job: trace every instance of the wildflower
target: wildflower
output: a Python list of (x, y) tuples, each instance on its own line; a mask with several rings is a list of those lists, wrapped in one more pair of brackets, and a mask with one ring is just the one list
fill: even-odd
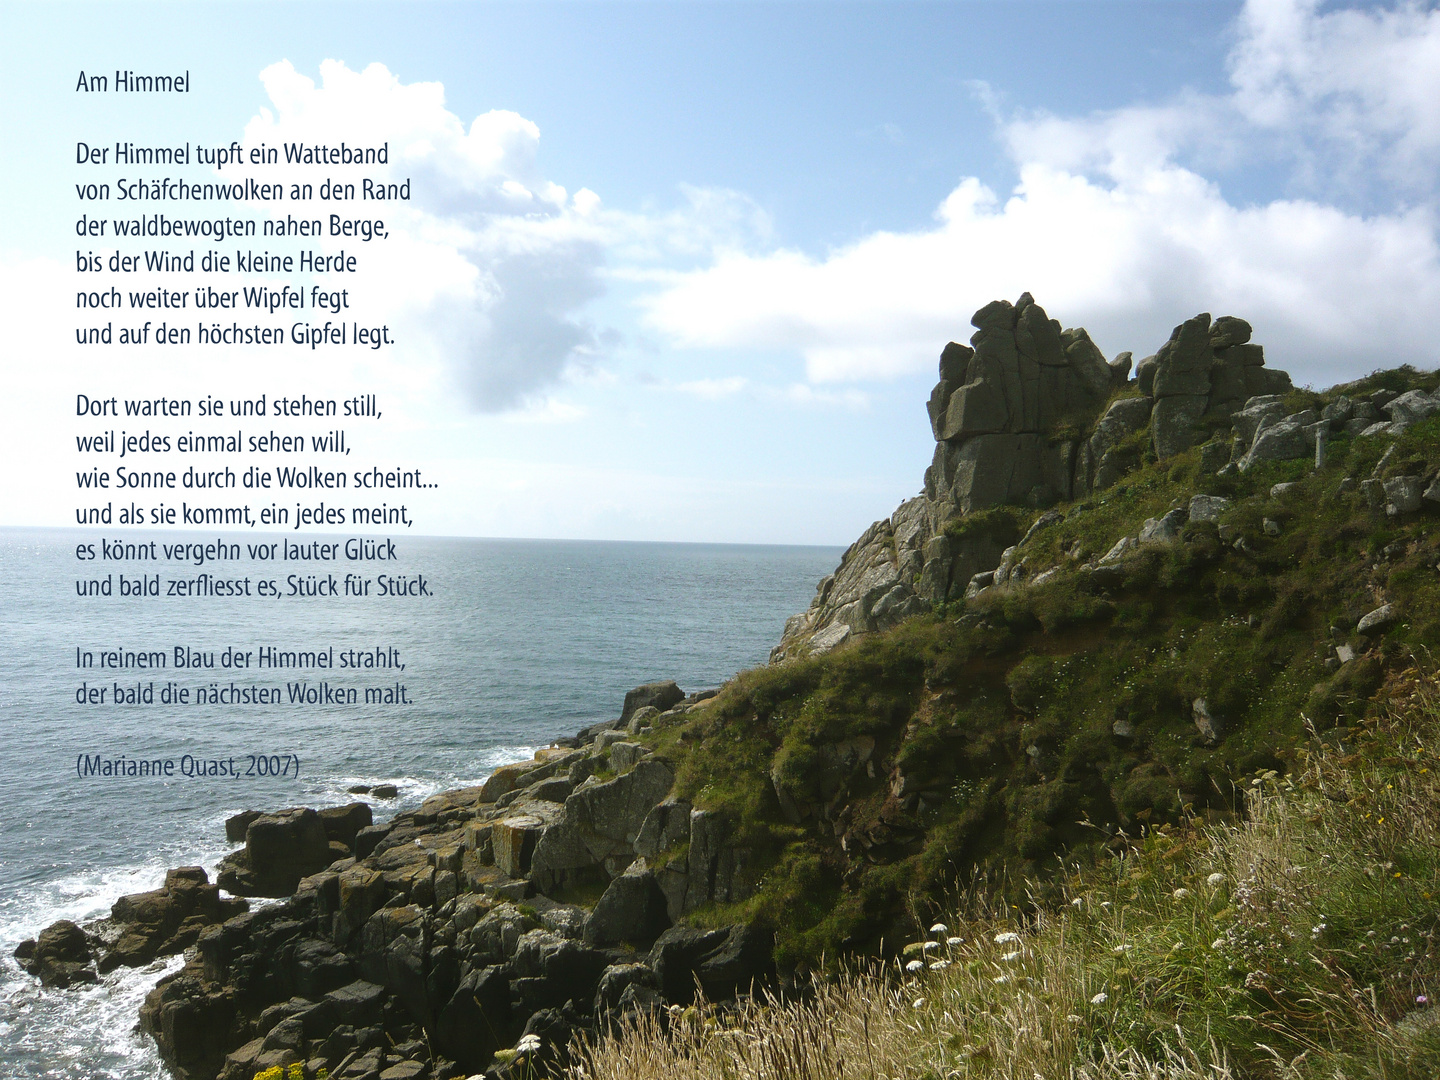
[(1101, 907), (1107, 910), (1111, 908), (1112, 904), (1108, 901), (1101, 901)]
[(921, 1008), (925, 1005), (925, 999), (921, 997), (914, 1000), (912, 1004), (912, 1008), (917, 1010)]
[(1082, 898), (1076, 896), (1070, 903), (1072, 907), (1079, 908), (1082, 906)]
[(915, 974), (924, 970), (925, 965), (923, 961), (919, 960), (911, 960), (905, 966), (906, 973)]
[(929, 966), (933, 970), (942, 970), (950, 966), (950, 961), (941, 959), (931, 962)]
[(538, 1051), (541, 1047), (541, 1040), (538, 1035), (532, 1033), (523, 1036), (517, 1044), (515, 1048), (518, 1052), (523, 1054)]
[(922, 951), (929, 952), (936, 950), (940, 947), (940, 943), (937, 941), (926, 941), (922, 947)]
[(1175, 889), (1172, 894), (1172, 897), (1177, 900), (1182, 900), (1188, 897), (1190, 894), (1189, 890), (1183, 887)]
[(1020, 958), (1022, 954), (1019, 950), (1016, 950), (1005, 953), (1000, 959), (1004, 962), (1012, 962)]
[(1093, 996), (1090, 1000), (1090, 1004), (1096, 1006), (1104, 1004), (1108, 1001), (1108, 995), (1102, 991)]
[(1122, 955), (1131, 950), (1134, 946), (1127, 944), (1122, 944), (1113, 947), (1112, 952), (1117, 955)]
[(1428, 1004), (1428, 997), (1422, 994), (1416, 996), (1415, 1003), (1420, 1006), (1424, 1006)]
[(1212, 950), (1219, 950), (1223, 948), (1225, 944), (1225, 940), (1222, 938), (1217, 938), (1212, 942), (1210, 946)]
[(952, 936), (947, 938), (946, 942), (947, 946), (954, 947), (958, 946), (964, 942), (963, 937), (956, 936)]
[(995, 944), (1001, 944), (1018, 943), (1020, 940), (1020, 935), (1015, 932), (1003, 932), (995, 935), (994, 940)]
[(1216, 872), (1209, 875), (1206, 880), (1207, 885), (1213, 888), (1222, 885), (1225, 881), (1225, 874)]
[(936, 922), (930, 929), (930, 933), (941, 936), (948, 934), (948, 928), (945, 924)]
[(1068, 1023), (1077, 1024), (1082, 1022), (1083, 1018), (1076, 1014), (1069, 1014), (1065, 1017)]

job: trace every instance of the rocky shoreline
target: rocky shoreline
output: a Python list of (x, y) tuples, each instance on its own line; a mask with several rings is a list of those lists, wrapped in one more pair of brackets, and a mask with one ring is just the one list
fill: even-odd
[[(746, 853), (729, 844), (727, 823), (672, 796), (674, 770), (634, 738), (681, 723), (716, 692), (686, 695), (672, 682), (640, 686), (628, 694), (620, 717), (559, 740), (527, 761), (501, 767), (480, 786), (440, 793), (384, 824), (374, 824), (369, 804), (239, 814), (227, 821), (227, 838), (245, 845), (222, 860), (215, 884), (199, 866), (171, 869), (159, 890), (122, 897), (107, 918), (84, 926), (61, 920), (15, 950), (18, 962), (46, 986), (63, 988), (96, 981), (105, 972), (184, 953), (185, 967), (161, 980), (141, 1007), (140, 1023), (180, 1080), (247, 1080), (269, 1068), (299, 1064), (308, 1078), (325, 1071), (336, 1080), (432, 1080), (483, 1073), (496, 1079), (563, 1062), (576, 1034), (597, 1034), (629, 1011), (689, 1005), (698, 993), (719, 1002), (775, 979), (771, 936), (754, 927), (686, 928), (675, 923), (704, 904), (744, 898)], [(278, 900), (252, 907), (246, 897)]]
[[(890, 719), (876, 718), (875, 673), (859, 681), (864, 706), (783, 746), (771, 700), (744, 702), (746, 675), (714, 706), (715, 690), (686, 695), (674, 682), (646, 684), (627, 693), (620, 715), (499, 769), (481, 785), (442, 793), (377, 825), (368, 804), (235, 815), (226, 836), (243, 847), (222, 859), (214, 884), (198, 866), (170, 870), (161, 889), (119, 899), (108, 918), (86, 926), (57, 922), (15, 952), (22, 966), (49, 987), (95, 982), (106, 971), (183, 954), (186, 963), (149, 993), (139, 1018), (180, 1080), (247, 1080), (278, 1065), (347, 1080), (438, 1080), (481, 1073), (497, 1080), (563, 1064), (576, 1036), (597, 1036), (636, 1009), (665, 1018), (702, 994), (712, 1003), (788, 982), (776, 966), (771, 930), (714, 914), (753, 897), (776, 858), (743, 819), (760, 803), (789, 840), (804, 836), (848, 885), (920, 855), (940, 807), (965, 803), (958, 830), (1002, 819), (999, 791), (1008, 768), (1017, 794), (1003, 813), (1028, 823), (1027, 851), (1046, 853), (1062, 814), (1025, 801), (1043, 786), (1059, 808), (1082, 787), (1062, 776), (1058, 734), (1024, 734), (1035, 718), (1020, 663), (993, 690), (1016, 714), (971, 709), (974, 686), (953, 681), (964, 664), (928, 672)], [(1440, 390), (1371, 388), (1322, 400), (1269, 368), (1243, 319), (1195, 315), (1132, 371), (1129, 353), (1108, 362), (1082, 329), (1062, 329), (1027, 295), (977, 311), (971, 346), (947, 345), (928, 411), (937, 449), (922, 492), (866, 531), (819, 586), (811, 608), (789, 620), (772, 664), (822, 655), (947, 604), (974, 606), (953, 623), (967, 633), (1011, 634), (1003, 601), (1050, 584), (1074, 586), (1074, 611), (1111, 613), (1126, 588), (1148, 588), (1161, 550), (1195, 550), (1194, 565), (1231, 553), (1254, 562), (1258, 547), (1279, 537), (1290, 480), (1274, 484), (1249, 531), (1229, 496), (1275, 463), (1291, 462), (1289, 476), (1324, 467), (1329, 446), (1403, 433), (1440, 411)], [(1335, 491), (1396, 522), (1440, 501), (1440, 483), (1429, 463), (1396, 454), (1392, 443), (1366, 480), (1346, 476)], [(1176, 789), (1171, 779), (1149, 782), (1157, 763), (1130, 757), (1138, 722), (1120, 704), (1085, 751), (1088, 776), (1113, 757), (1134, 770), (1107, 812), (1147, 815)], [(1153, 506), (1154, 517), (1102, 515), (1105, 493), (1133, 471), (1180, 457), (1214, 489)], [(1356, 662), (1357, 648), (1398, 617), (1378, 593), (1355, 612), (1353, 641), (1332, 625), (1323, 669), (1346, 694), (1379, 661)], [(1202, 686), (1179, 702), (1186, 732), (1167, 735), (1207, 753), (1226, 741), (1234, 724)], [(732, 766), (755, 797), (728, 817), (702, 784)], [(967, 747), (979, 727), (1013, 722), (1014, 762), (996, 734)], [(1034, 632), (1039, 619), (1018, 612), (1015, 634)], [(734, 748), (755, 737), (771, 740), (749, 757)], [(936, 846), (949, 861), (963, 829)], [(768, 916), (783, 935), (793, 906)], [(879, 926), (886, 911), (879, 900), (864, 916)]]

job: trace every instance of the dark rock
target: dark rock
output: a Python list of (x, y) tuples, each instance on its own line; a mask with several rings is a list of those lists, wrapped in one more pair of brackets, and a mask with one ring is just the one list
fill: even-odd
[(226, 819), (225, 824), (226, 840), (232, 843), (244, 843), (246, 836), (246, 831), (251, 821), (262, 815), (262, 811), (254, 810), (247, 810)]
[(395, 799), (398, 795), (398, 788), (395, 784), (379, 784), (372, 787), (370, 793), (377, 798), (384, 799)]
[(93, 983), (97, 981), (92, 950), (84, 931), (71, 920), (58, 920), (43, 930), (35, 941), (22, 943), (15, 953), (16, 958), (27, 972), (39, 978), (43, 986), (56, 988), (64, 988), (83, 983)]
[(773, 939), (766, 931), (738, 925), (725, 930), (703, 930), (679, 927), (666, 931), (656, 942), (649, 955), (649, 963), (654, 971), (661, 992), (667, 1000), (681, 1004), (693, 1002), (697, 978), (709, 1001), (718, 1001), (749, 990), (752, 984), (774, 978)]
[(255, 817), (247, 826), (245, 848), (223, 859), (219, 882), (221, 887), (236, 895), (277, 897), (290, 896), (302, 878), (322, 870), (333, 861), (323, 822), (314, 809), (303, 808)]
[(361, 829), (371, 826), (373, 821), (371, 809), (367, 803), (357, 802), (343, 806), (322, 809), (319, 813), (326, 836), (329, 841), (338, 842), (349, 848), (353, 847), (356, 836)]
[(1388, 603), (1369, 612), (1360, 619), (1356, 626), (1356, 631), (1361, 634), (1368, 635), (1381, 632), (1389, 627), (1398, 619), (1398, 613), (1394, 604)]
[(368, 1027), (380, 1022), (386, 994), (383, 986), (366, 980), (358, 980), (325, 994), (324, 1000), (331, 1004), (338, 1024), (358, 1028)]
[(663, 762), (650, 758), (639, 762), (631, 771), (611, 781), (582, 787), (567, 798), (561, 817), (541, 834), (530, 865), (531, 880), (541, 892), (550, 893), (569, 880), (582, 880), (585, 871), (598, 870), (607, 878), (619, 875), (634, 859), (634, 843), (649, 812), (667, 795), (674, 780), (673, 770)]
[(375, 850), (389, 835), (392, 830), (392, 825), (363, 827), (356, 835), (353, 847), (354, 854), (357, 859), (364, 859), (369, 857)]
[(665, 897), (643, 859), (637, 859), (634, 864), (610, 883), (585, 924), (584, 937), (588, 944), (607, 946), (625, 942), (646, 947), (671, 925)]
[(658, 983), (654, 971), (648, 964), (635, 962), (609, 965), (602, 973), (598, 983), (593, 1006), (594, 1012), (602, 1012), (619, 1008), (623, 997), (630, 988), (638, 986), (651, 991), (658, 991)]
[(635, 711), (644, 706), (651, 706), (662, 712), (683, 701), (686, 696), (674, 681), (662, 681), (639, 686), (627, 692), (618, 725), (622, 727), (626, 725)]

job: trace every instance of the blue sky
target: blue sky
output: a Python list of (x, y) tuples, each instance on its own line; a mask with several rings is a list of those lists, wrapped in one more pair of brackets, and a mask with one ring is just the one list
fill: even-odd
[[(11, 389), (0, 418), (9, 459), (29, 461), (0, 517), (7, 524), (64, 524), (73, 502), (73, 399), (81, 389), (237, 392), (249, 387), (377, 389), (393, 407), (361, 444), (379, 462), (423, 466), (443, 483), (419, 508), (423, 531), (478, 535), (844, 543), (917, 489), (933, 446), (923, 412), (938, 353), (984, 302), (1028, 289), (1065, 325), (1087, 325), (1104, 352), (1152, 353), (1176, 323), (1202, 309), (1250, 318), (1273, 363), (1318, 386), (1399, 361), (1435, 366), (1430, 318), (1440, 297), (1435, 168), (1440, 152), (1440, 18), (1429, 4), (1350, 6), (1279, 0), (1239, 3), (1071, 3), (18, 5), (0, 8), (6, 162), (0, 194), (24, 211), (0, 218), (0, 280), (13, 336)], [(75, 140), (93, 140), (179, 138), (208, 143), (317, 136), (392, 141), (418, 191), (362, 287), (367, 311), (396, 325), (404, 345), (381, 357), (82, 351), (73, 344)], [(165, 103), (74, 94), (77, 71), (190, 69), (195, 91)]]

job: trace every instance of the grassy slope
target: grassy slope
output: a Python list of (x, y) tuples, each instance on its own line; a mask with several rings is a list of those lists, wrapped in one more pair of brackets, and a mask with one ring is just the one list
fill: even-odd
[(931, 1080), (989, 1077), (1089, 1080), (1339, 1080), (1428, 1080), (1440, 1074), (1440, 1008), (1429, 1003), (1440, 989), (1440, 833), (1433, 822), (1440, 799), (1440, 698), (1432, 668), (1422, 677), (1415, 668), (1390, 677), (1371, 715), (1339, 746), (1317, 739), (1295, 754), (1291, 775), (1264, 774), (1247, 785), (1245, 818), (1231, 823), (1143, 826), (1105, 862), (1061, 874), (1056, 902), (1024, 912), (1005, 904), (978, 902), (913, 943), (898, 961), (819, 983), (810, 999), (745, 1003), (735, 1010), (692, 1009), (671, 1016), (637, 1016), (616, 1035), (585, 1047), (573, 1075), (595, 1080), (696, 1080), (717, 1077)]
[[(1129, 565), (1125, 582), (1102, 591), (1071, 572), (1044, 586), (999, 589), (824, 657), (746, 672), (683, 727), (658, 732), (651, 741), (678, 768), (680, 790), (701, 805), (728, 811), (751, 857), (756, 896), (742, 904), (700, 914), (711, 921), (757, 918), (777, 928), (782, 957), (799, 964), (906, 940), (976, 885), (1032, 911), (1053, 904), (1063, 881), (1062, 860), (1085, 866), (1127, 845), (1124, 833), (1185, 820), (1234, 821), (1254, 775), (1291, 770), (1311, 733), (1334, 741), (1363, 719), (1385, 675), (1440, 638), (1440, 537), (1432, 510), (1392, 522), (1341, 483), (1367, 479), (1393, 438), (1332, 441), (1329, 465), (1318, 473), (1301, 461), (1262, 466), (1230, 480), (1198, 474), (1199, 449), (1161, 463), (1147, 462), (1113, 489), (1063, 509), (1065, 521), (1037, 534), (1023, 550), (1033, 571), (1095, 558), (1119, 538), (1198, 492), (1234, 499), (1222, 537), (1213, 525), (1189, 525), (1182, 543), (1150, 549)], [(1440, 464), (1440, 418), (1401, 436), (1384, 474), (1433, 473)], [(876, 740), (872, 765), (844, 778), (838, 798), (825, 747), (859, 735)], [(1398, 602), (1404, 618), (1376, 643), (1355, 637), (1355, 621), (1387, 599)], [(1219, 745), (1205, 746), (1191, 718), (1191, 701), (1202, 696), (1225, 729)], [(1403, 370), (1375, 376), (1348, 391), (1434, 385), (1435, 378)], [(798, 825), (785, 820), (774, 783), (817, 811)], [(1333, 674), (1323, 666), (1331, 645), (1349, 642), (1362, 654)], [(1294, 479), (1299, 485), (1278, 499), (1268, 496), (1273, 484)], [(920, 799), (895, 797), (897, 771)], [(1117, 720), (1134, 726), (1130, 739), (1112, 734)], [(1316, 398), (1301, 390), (1296, 409)]]

